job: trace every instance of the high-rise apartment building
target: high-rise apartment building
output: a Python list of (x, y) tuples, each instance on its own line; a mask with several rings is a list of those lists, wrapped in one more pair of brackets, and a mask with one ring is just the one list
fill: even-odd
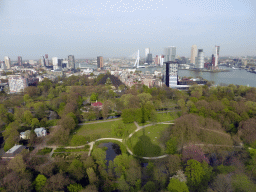
[(170, 46), (165, 48), (164, 49), (164, 60), (165, 62), (170, 61), (175, 61), (176, 57), (176, 47), (172, 46)]
[(198, 49), (198, 56), (196, 58), (195, 68), (199, 69), (203, 69), (204, 67), (204, 54), (203, 49)]
[(5, 56), (4, 59), (5, 65), (7, 69), (10, 69), (11, 67), (10, 62), (10, 58), (7, 56)]
[(191, 55), (190, 62), (191, 63), (195, 64), (195, 59), (198, 53), (197, 50), (197, 45), (192, 45), (191, 51)]
[(43, 57), (42, 55), (40, 61), (41, 67), (45, 67), (46, 66), (45, 61), (44, 55)]
[(178, 82), (178, 63), (173, 61), (167, 61), (169, 62), (164, 62), (164, 81), (166, 86), (169, 87), (173, 87), (177, 86)]
[(18, 65), (21, 66), (22, 64), (22, 57), (20, 56), (18, 56)]
[(101, 68), (99, 69), (103, 68), (103, 57), (102, 56), (98, 56), (97, 59), (97, 68)]
[(74, 55), (69, 55), (68, 58), (68, 68), (73, 69), (75, 69), (75, 60)]

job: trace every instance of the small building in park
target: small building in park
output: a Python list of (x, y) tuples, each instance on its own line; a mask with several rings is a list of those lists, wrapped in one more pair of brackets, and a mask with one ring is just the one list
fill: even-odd
[(17, 154), (19, 154), (22, 150), (26, 148), (25, 146), (21, 145), (16, 145), (14, 146), (5, 153), (4, 154), (2, 157), (2, 159), (6, 160), (14, 158)]
[(101, 102), (97, 102), (97, 100), (95, 103), (91, 103), (91, 106), (94, 107), (101, 109), (102, 109), (103, 104)]
[(30, 139), (30, 135), (31, 131), (29, 130), (24, 131), (26, 132), (21, 132), (20, 135), (20, 139)]
[(38, 138), (39, 137), (46, 136), (47, 134), (47, 130), (45, 128), (41, 127), (42, 128), (36, 128), (34, 131)]

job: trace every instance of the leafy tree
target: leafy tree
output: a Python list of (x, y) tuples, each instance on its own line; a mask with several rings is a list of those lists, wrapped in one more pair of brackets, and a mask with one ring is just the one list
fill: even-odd
[(68, 191), (71, 192), (81, 192), (79, 191), (83, 190), (83, 188), (81, 184), (80, 184), (74, 183), (76, 184), (71, 184), (68, 186), (67, 187)]
[(44, 175), (40, 174), (36, 177), (35, 182), (35, 187), (36, 191), (41, 191), (42, 187), (44, 187), (45, 183), (46, 183), (47, 179)]
[(89, 167), (91, 168), (87, 168), (86, 171), (87, 174), (89, 179), (90, 184), (97, 184), (97, 183), (99, 180), (96, 174), (93, 169), (94, 168)]
[(33, 118), (31, 122), (31, 126), (32, 128), (36, 128), (40, 126), (40, 123), (38, 119), (37, 118)]
[(52, 176), (47, 180), (47, 181), (43, 189), (43, 190), (48, 191), (63, 191), (68, 184), (70, 183), (69, 179), (62, 174), (60, 173), (57, 174)]
[(106, 159), (105, 161), (106, 157), (106, 153), (103, 149), (99, 148), (97, 148), (92, 151), (92, 156), (94, 160), (95, 160), (97, 164), (103, 166), (101, 167), (106, 167)]
[(167, 141), (166, 144), (166, 153), (171, 154), (175, 154), (177, 151), (177, 144), (178, 144), (175, 137), (173, 137)]
[(187, 162), (189, 159), (193, 159), (199, 161), (197, 162), (201, 162), (206, 161), (204, 162), (209, 163), (209, 160), (204, 154), (200, 147), (190, 144), (191, 145), (189, 145), (185, 148), (183, 149), (182, 154), (182, 158), (183, 162)]
[(171, 178), (167, 188), (169, 190), (167, 191), (176, 192), (189, 192), (188, 188), (185, 182), (182, 182), (175, 178)]
[(22, 155), (18, 154), (20, 155), (16, 155), (15, 158), (14, 158), (8, 163), (8, 167), (17, 173), (24, 173), (26, 169), (26, 165), (22, 157)]
[(98, 100), (98, 94), (96, 93), (92, 93), (90, 97), (90, 101), (94, 101)]
[(121, 191), (129, 191), (130, 187), (128, 183), (126, 181), (124, 175), (123, 175), (118, 179), (117, 188)]
[(79, 181), (80, 180), (84, 177), (85, 169), (84, 171), (83, 163), (80, 161), (76, 159), (74, 159), (70, 165), (68, 169), (68, 171), (73, 178)]
[(143, 190), (143, 191), (148, 192), (153, 192), (157, 191), (156, 188), (156, 186), (154, 182), (153, 181), (149, 181), (144, 185)]
[(232, 191), (232, 188), (231, 177), (227, 175), (223, 174), (218, 174), (213, 183), (213, 190), (217, 192), (230, 191)]
[(244, 174), (236, 174), (232, 179), (232, 185), (234, 189), (234, 191), (256, 191), (256, 185)]
[(202, 166), (201, 166), (200, 162), (192, 159), (187, 161), (187, 165), (185, 170), (185, 174), (187, 175), (188, 182), (188, 186), (194, 191), (195, 191), (200, 188), (200, 184), (202, 183), (205, 173)]
[(19, 136), (20, 135), (18, 131), (16, 130), (12, 130), (12, 131), (11, 133), (5, 141), (4, 147), (4, 151), (7, 151), (15, 145), (19, 140), (20, 139)]
[(111, 128), (112, 130), (112, 134), (118, 137), (123, 137), (121, 136), (126, 135), (127, 131), (127, 129), (124, 123), (122, 121), (120, 122), (114, 122), (116, 123), (112, 124)]

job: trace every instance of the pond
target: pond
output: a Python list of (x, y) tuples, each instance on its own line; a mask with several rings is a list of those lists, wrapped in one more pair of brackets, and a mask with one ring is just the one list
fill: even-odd
[(102, 147), (107, 147), (106, 153), (107, 167), (110, 160), (113, 161), (116, 156), (121, 154), (120, 146), (119, 145), (114, 143), (109, 142), (107, 143), (103, 143), (99, 144), (99, 146), (97, 147), (104, 148)]

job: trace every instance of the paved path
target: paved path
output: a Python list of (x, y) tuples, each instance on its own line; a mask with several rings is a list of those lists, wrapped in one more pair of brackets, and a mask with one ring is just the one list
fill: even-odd
[(117, 121), (121, 119), (122, 118), (115, 118), (117, 119), (109, 120), (102, 120), (94, 122), (86, 123), (81, 123), (77, 125), (80, 125), (93, 124), (101, 123), (108, 122)]
[[(95, 142), (105, 140), (114, 140), (124, 143), (124, 141), (123, 139), (113, 138), (101, 138), (81, 146), (72, 146), (62, 147), (65, 148), (69, 149), (76, 148), (82, 148), (86, 146), (87, 145), (91, 146), (90, 147), (89, 151), (88, 156), (90, 156)], [(126, 144), (124, 144), (129, 154), (139, 158), (151, 160), (159, 159), (168, 157), (168, 155), (166, 154), (161, 156), (155, 157), (143, 157), (135, 155), (128, 147)], [(134, 122), (135, 126), (136, 124), (137, 129), (131, 133), (128, 137), (128, 139), (132, 137), (135, 133), (144, 128), (154, 125), (154, 124), (148, 124), (143, 126), (139, 126), (137, 122)], [(227, 147), (242, 148), (242, 146), (237, 146), (223, 145), (205, 144), (194, 144), (198, 146), (223, 147)], [(225, 133), (215, 130), (200, 128), (199, 126), (199, 129), (204, 129), (202, 130), (210, 131), (224, 135), (231, 137), (230, 136), (230, 135), (226, 133)], [(112, 120), (104, 121), (100, 121), (89, 123), (84, 123), (78, 125), (92, 124), (105, 122), (116, 121), (120, 119), (114, 119)], [(50, 154), (50, 159), (54, 151), (58, 146), (48, 146), (46, 147), (53, 148), (52, 152)], [(173, 124), (175, 124), (169, 121), (165, 121), (167, 122), (159, 122), (155, 124)], [(188, 147), (186, 146), (182, 147), (184, 148)]]

